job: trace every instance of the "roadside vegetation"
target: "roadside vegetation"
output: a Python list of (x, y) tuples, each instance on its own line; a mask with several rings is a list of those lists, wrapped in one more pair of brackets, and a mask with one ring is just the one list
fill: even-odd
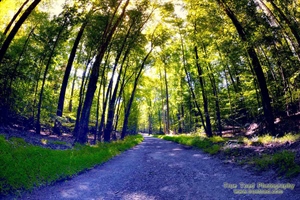
[(294, 146), (300, 146), (300, 134), (287, 134), (282, 137), (273, 137), (268, 135), (249, 138), (242, 136), (238, 136), (231, 138), (222, 137), (218, 136), (208, 137), (204, 135), (200, 134), (182, 135), (156, 135), (155, 137), (189, 146), (192, 146), (198, 148), (211, 155), (215, 155), (220, 158), (235, 163), (242, 165), (246, 165), (260, 172), (272, 169), (276, 171), (279, 176), (294, 177), (300, 174), (300, 163), (296, 156), (299, 152), (290, 147), (294, 144)]
[(93, 146), (87, 145), (80, 145), (76, 144), (72, 149), (64, 150), (54, 150), (37, 146), (27, 143), (21, 138), (11, 138), (7, 141), (1, 134), (0, 139), (0, 196), (12, 193), (17, 194), (25, 190), (31, 190), (38, 187), (48, 185), (60, 180), (65, 180), (94, 167), (108, 160), (126, 150), (142, 142), (143, 138), (141, 135), (127, 136), (125, 139), (109, 143), (99, 143)]

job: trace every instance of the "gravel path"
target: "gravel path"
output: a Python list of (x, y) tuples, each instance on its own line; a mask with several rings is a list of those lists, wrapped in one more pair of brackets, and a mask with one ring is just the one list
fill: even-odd
[[(38, 199), (42, 200), (53, 199), (57, 200), (61, 199), (96, 200), (104, 199), (149, 200), (155, 199), (160, 200), (165, 199), (175, 200), (192, 199), (199, 200), (256, 199), (300, 199), (300, 189), (299, 180), (290, 180), (292, 181), (274, 179), (274, 174), (268, 173), (262, 175), (258, 175), (231, 164), (225, 164), (220, 160), (209, 156), (198, 150), (192, 149), (187, 149), (181, 145), (151, 137), (145, 135), (144, 142), (132, 149), (125, 152), (102, 165), (95, 168), (70, 180), (37, 190), (29, 194), (24, 194), (21, 199)], [(236, 192), (270, 192), (275, 187), (287, 187), (291, 188), (295, 184), (295, 189), (282, 189), (283, 194), (234, 194), (234, 190), (229, 188), (237, 188)], [(255, 190), (246, 190), (241, 187), (251, 187), (255, 186)], [(271, 189), (262, 190), (262, 187), (271, 187)], [(242, 183), (249, 184), (244, 186)]]

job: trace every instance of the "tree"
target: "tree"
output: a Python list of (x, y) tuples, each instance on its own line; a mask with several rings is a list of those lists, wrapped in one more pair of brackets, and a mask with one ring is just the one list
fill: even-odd
[(42, 0), (34, 0), (31, 4), (25, 11), (16, 23), (15, 25), (3, 43), (1, 48), (0, 51), (0, 63), (1, 63), (8, 48), (14, 37), (17, 33), (21, 26), (31, 13), (40, 2)]
[(230, 18), (236, 29), (242, 41), (245, 43), (247, 52), (251, 60), (251, 63), (255, 72), (260, 89), (260, 93), (263, 106), (264, 114), (266, 121), (267, 125), (267, 129), (271, 132), (272, 135), (275, 135), (274, 119), (272, 106), (271, 105), (271, 101), (268, 90), (265, 77), (258, 57), (256, 52), (254, 48), (248, 40), (246, 33), (240, 22), (238, 20), (235, 15), (225, 2), (221, 0), (217, 0), (217, 2), (224, 10), (229, 18)]
[(30, 0), (26, 0), (15, 14), (11, 20), (8, 24), (3, 33), (5, 35), (6, 35), (14, 22), (23, 9), (29, 1)]
[(121, 13), (114, 22), (115, 16), (116, 18), (117, 11), (119, 7), (122, 2), (116, 7), (114, 12), (107, 24), (106, 28), (102, 36), (102, 42), (100, 46), (98, 48), (96, 57), (92, 68), (91, 75), (89, 81), (85, 99), (82, 110), (79, 122), (78, 123), (78, 129), (76, 133), (75, 131), (76, 138), (75, 142), (77, 142), (83, 144), (87, 141), (87, 137), (88, 125), (90, 115), (90, 111), (92, 104), (92, 102), (96, 88), (97, 80), (98, 82), (100, 64), (105, 53), (117, 28), (124, 18), (126, 9), (129, 3), (129, 0), (127, 0), (124, 5)]

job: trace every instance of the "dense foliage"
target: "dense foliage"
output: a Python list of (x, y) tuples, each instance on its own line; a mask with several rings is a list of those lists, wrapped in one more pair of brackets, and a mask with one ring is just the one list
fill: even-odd
[(76, 122), (73, 132), (77, 142), (86, 143), (88, 133), (94, 134), (95, 140), (104, 140), (109, 143), (114, 132), (119, 131), (123, 139), (127, 134), (135, 134), (139, 129), (157, 133), (190, 132), (201, 128), (208, 136), (221, 135), (223, 130), (229, 126), (245, 127), (247, 123), (260, 122), (262, 131), (275, 135), (291, 131), (298, 131), (299, 127), (292, 126), (278, 127), (274, 122), (276, 118), (283, 120), (299, 112), (299, 66), (300, 62), (299, 9), (299, 1), (259, 0), (219, 0), (197, 1), (193, 0), (161, 1), (106, 0), (100, 1), (72, 0), (62, 4), (57, 0), (43, 1), (36, 0), (28, 1), (1, 0), (0, 29), (0, 124), (15, 124), (41, 132), (46, 124), (50, 124), (54, 132), (60, 134), (61, 118)]

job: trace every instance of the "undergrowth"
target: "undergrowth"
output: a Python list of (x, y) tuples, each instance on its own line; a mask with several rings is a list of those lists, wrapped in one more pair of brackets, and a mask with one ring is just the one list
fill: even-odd
[(67, 179), (87, 169), (90, 169), (104, 162), (143, 141), (143, 137), (141, 135), (127, 136), (124, 140), (110, 143), (100, 143), (94, 146), (82, 145), (75, 145), (73, 149), (65, 150), (56, 150), (48, 149), (26, 143), (22, 138), (11, 138), (10, 140), (6, 141), (4, 137), (0, 135), (0, 194), (5, 195), (12, 193), (17, 193), (24, 190), (30, 190), (43, 185), (48, 185), (59, 180)]
[(264, 155), (258, 158), (254, 158), (253, 161), (254, 162), (256, 167), (260, 170), (266, 170), (271, 168), (275, 168), (279, 174), (280, 175), (284, 175), (287, 177), (291, 177), (295, 176), (300, 173), (300, 167), (295, 161), (295, 153), (290, 151), (284, 150), (284, 151), (276, 153), (272, 155)]
[(219, 152), (222, 145), (223, 144), (228, 140), (219, 136), (214, 136), (210, 138), (205, 137), (201, 136), (197, 136), (181, 135), (173, 136), (157, 135), (156, 137), (167, 140), (182, 144), (190, 146), (193, 146), (202, 149), (203, 151), (212, 155), (216, 154)]
[[(211, 138), (201, 135), (176, 135), (172, 136), (162, 135), (156, 135), (156, 137), (167, 140), (186, 145), (196, 147), (203, 150), (203, 151), (212, 155), (222, 152), (227, 156), (229, 156), (237, 160), (242, 164), (249, 164), (253, 166), (260, 171), (271, 169), (275, 169), (280, 176), (293, 177), (300, 174), (300, 166), (295, 162), (296, 154), (293, 152), (286, 150), (272, 154), (264, 154), (261, 156), (256, 156), (243, 152), (241, 148), (232, 148), (229, 146), (227, 146), (227, 141), (230, 142), (227, 138), (223, 138), (219, 136), (209, 137)], [(279, 138), (275, 138), (268, 135), (254, 138), (250, 139), (243, 137), (239, 137), (237, 141), (239, 145), (240, 144), (247, 146), (256, 145), (255, 141), (263, 145), (275, 142), (279, 143), (294, 142), (300, 138), (300, 136), (298, 135), (287, 134), (286, 136)]]

